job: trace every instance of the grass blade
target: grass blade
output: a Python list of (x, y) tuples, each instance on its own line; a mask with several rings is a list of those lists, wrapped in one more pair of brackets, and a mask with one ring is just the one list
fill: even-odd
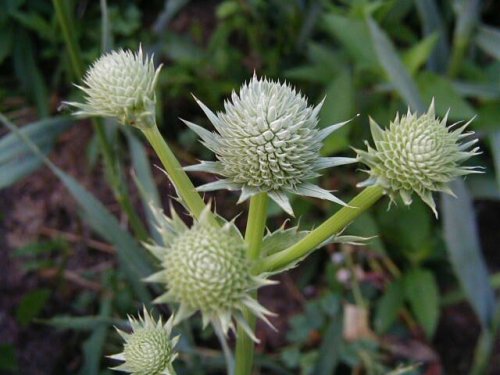
[(478, 30), (475, 41), (478, 46), (484, 51), (494, 57), (498, 60), (500, 60), (500, 29), (495, 28), (486, 26), (481, 26)]
[[(42, 161), (31, 152), (28, 146), (24, 143), (14, 134), (8, 134), (0, 139), (0, 189), (4, 188), (12, 184), (31, 173), (42, 165)], [(35, 144), (39, 147), (44, 154), (48, 154), (52, 148), (56, 139), (61, 133), (69, 128), (72, 124), (69, 117), (55, 117), (32, 123), (23, 127), (19, 131), (32, 139)]]
[(397, 90), (411, 108), (420, 112), (424, 112), (425, 108), (416, 85), (409, 74), (399, 57), (395, 48), (390, 40), (384, 32), (370, 16), (367, 20), (373, 45), (380, 63), (391, 81)]
[(439, 38), (436, 49), (435, 47), (428, 61), (428, 67), (433, 71), (441, 72), (445, 71), (449, 53), (449, 48), (447, 40), (447, 35), (446, 28), (441, 16), (436, 0), (415, 0), (416, 7), (423, 25), (424, 36), (427, 36), (437, 31)]
[(451, 185), (458, 199), (443, 194), (443, 216), (444, 234), (451, 263), (467, 297), (478, 317), (483, 327), (490, 328), (494, 311), (494, 294), (488, 279), (488, 271), (484, 260), (482, 256), (472, 201), (463, 181), (457, 180)]
[(152, 237), (159, 241), (160, 239), (158, 231), (154, 223), (154, 217), (150, 207), (150, 202), (156, 207), (161, 207), (161, 201), (159, 193), (153, 178), (148, 157), (147, 157), (144, 146), (140, 140), (130, 131), (126, 131), (126, 135), (133, 166), (136, 176), (135, 180), (140, 192), (142, 199), (143, 209), (146, 214), (149, 227)]
[(17, 127), (13, 124), (4, 116), (0, 114), (0, 121), (8, 128), (23, 140), (29, 146), (31, 150), (53, 173), (57, 175), (76, 200), (82, 210), (82, 214), (86, 219), (93, 230), (115, 246), (120, 263), (130, 283), (132, 288), (140, 300), (146, 303), (151, 300), (150, 294), (141, 279), (153, 272), (152, 268), (148, 261), (147, 253), (139, 245), (126, 230), (122, 229), (116, 218), (90, 193), (86, 190), (72, 177), (65, 173), (51, 162), (29, 138), (20, 132)]

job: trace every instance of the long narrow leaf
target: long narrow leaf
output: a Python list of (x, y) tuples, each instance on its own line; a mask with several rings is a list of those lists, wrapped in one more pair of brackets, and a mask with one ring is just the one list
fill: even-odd
[(500, 131), (494, 132), (496, 133), (491, 134), (489, 138), (491, 143), (491, 148), (492, 152), (496, 178), (498, 190), (500, 191)]
[(445, 70), (448, 59), (449, 49), (447, 37), (446, 27), (441, 16), (440, 11), (435, 0), (415, 0), (416, 7), (423, 25), (424, 36), (437, 32), (439, 36), (439, 39), (437, 45), (429, 59), (428, 64), (430, 70), (441, 72)]
[(367, 20), (372, 41), (375, 50), (379, 61), (389, 78), (397, 90), (411, 108), (421, 112), (426, 111), (417, 87), (399, 57), (393, 44), (384, 32), (370, 16)]
[(500, 60), (500, 29), (486, 26), (480, 26), (475, 41), (478, 46), (487, 53), (494, 57), (498, 60)]
[[(99, 373), (101, 361), (103, 357), (102, 353), (108, 330), (108, 325), (102, 324), (94, 330), (88, 339), (84, 342), (83, 347), (84, 363), (78, 375), (94, 375)], [(108, 296), (102, 295), (100, 302), (100, 310), (99, 317), (102, 319), (110, 319), (112, 308), (111, 300)]]
[(463, 181), (458, 180), (453, 183), (452, 188), (458, 199), (443, 194), (443, 215), (444, 233), (450, 261), (467, 297), (478, 317), (483, 327), (490, 327), (494, 311), (494, 294), (489, 282), (487, 269), (481, 251), (476, 222), (472, 202)]
[(143, 145), (132, 132), (127, 131), (126, 134), (129, 146), (130, 153), (132, 158), (132, 162), (136, 176), (136, 184), (137, 184), (141, 194), (144, 211), (147, 215), (150, 232), (154, 239), (160, 241), (160, 238), (154, 222), (154, 216), (151, 210), (150, 204), (152, 203), (155, 207), (161, 207), (161, 203), (160, 196), (152, 175), (150, 164)]
[(20, 133), (16, 126), (9, 121), (6, 117), (0, 114), (0, 121), (8, 128), (22, 139), (31, 149), (34, 154), (42, 160), (45, 165), (50, 168), (53, 173), (57, 175), (71, 193), (81, 207), (82, 211), (92, 229), (116, 247), (119, 260), (122, 267), (134, 291), (139, 299), (145, 303), (151, 301), (151, 297), (147, 289), (141, 279), (152, 273), (152, 268), (147, 259), (147, 254), (131, 236), (128, 232), (122, 229), (116, 218), (90, 193), (86, 190), (72, 177), (65, 173), (52, 163), (26, 135)]
[[(31, 173), (42, 165), (42, 161), (31, 152), (28, 146), (19, 139), (16, 135), (12, 133), (4, 136), (0, 140), (0, 189), (6, 187)], [(72, 121), (67, 117), (55, 117), (35, 122), (25, 126), (19, 131), (31, 139), (41, 150), (45, 155), (51, 150), (58, 136), (72, 125)]]

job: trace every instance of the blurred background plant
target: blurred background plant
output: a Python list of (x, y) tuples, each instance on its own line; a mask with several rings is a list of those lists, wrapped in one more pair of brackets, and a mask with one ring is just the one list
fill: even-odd
[[(0, 262), (4, 270), (0, 277), (0, 372), (27, 374), (106, 374), (111, 363), (103, 355), (119, 352), (120, 341), (111, 325), (123, 326), (125, 314), (135, 314), (141, 301), (150, 301), (153, 291), (139, 280), (153, 269), (138, 241), (158, 234), (148, 224), (150, 214), (145, 197), (165, 204), (174, 191), (162, 174), (149, 166), (157, 161), (134, 130), (109, 124), (78, 122), (59, 109), (59, 103), (78, 94), (69, 83), (80, 83), (83, 70), (103, 52), (115, 47), (137, 48), (139, 43), (165, 65), (160, 75), (158, 97), (161, 129), (183, 164), (211, 156), (178, 120), (178, 116), (209, 126), (190, 94), (200, 97), (211, 108), (222, 109), (224, 99), (254, 73), (289, 80), (316, 103), (326, 96), (319, 125), (326, 126), (361, 113), (358, 119), (329, 138), (323, 149), (324, 155), (353, 154), (349, 146), (360, 147), (369, 136), (368, 114), (385, 127), (397, 111), (406, 112), (407, 106), (422, 113), (434, 96), (439, 117), (451, 107), (451, 121), (462, 121), (478, 115), (471, 125), (481, 139), (483, 173), (453, 187), (460, 199), (439, 198), (440, 221), (418, 201), (409, 208), (399, 205), (388, 210), (384, 201), (347, 228), (350, 234), (376, 236), (367, 246), (336, 245), (313, 255), (298, 269), (279, 277), (280, 285), (262, 290), (261, 303), (279, 314), (279, 335), (260, 325), (257, 362), (265, 374), (399, 374), (494, 374), (499, 372), (497, 329), (500, 316), (494, 290), (500, 286), (499, 232), (497, 223), (500, 210), (500, 3), (493, 1), (454, 1), (412, 0), (392, 1), (260, 0), (72, 1), (3, 0), (0, 7), (0, 122), (15, 132), (0, 129)], [(201, 331), (199, 322), (181, 327), (179, 374), (217, 374), (223, 372), (223, 359), (213, 335)], [(312, 227), (338, 208), (324, 202), (291, 198), (302, 227)], [(352, 166), (321, 177), (323, 187), (338, 190), (343, 198), (355, 195), (355, 184), (365, 177)], [(235, 196), (217, 192), (219, 213), (233, 218)], [(282, 222), (279, 209), (270, 206), (276, 227)], [(199, 181), (209, 181), (210, 176), (198, 173)]]

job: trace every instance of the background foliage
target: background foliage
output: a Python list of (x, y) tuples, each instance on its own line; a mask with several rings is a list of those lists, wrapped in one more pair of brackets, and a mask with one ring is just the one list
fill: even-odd
[[(350, 147), (361, 147), (369, 136), (368, 115), (386, 126), (397, 111), (425, 110), (433, 97), (440, 117), (451, 107), (450, 121), (463, 121), (477, 115), (472, 125), (481, 140), (483, 175), (471, 177), (454, 187), (459, 199), (440, 198), (440, 222), (418, 201), (408, 208), (398, 205), (387, 211), (386, 201), (348, 227), (350, 234), (376, 236), (366, 247), (349, 246), (330, 248), (311, 257), (298, 269), (280, 279), (282, 285), (262, 294), (262, 301), (280, 314), (278, 335), (259, 329), (264, 338), (258, 362), (267, 374), (387, 373), (399, 365), (416, 365), (409, 373), (420, 374), (485, 374), (500, 371), (500, 364), (492, 360), (499, 316), (493, 290), (499, 284), (500, 261), (494, 251), (499, 239), (496, 224), (500, 207), (500, 54), (499, 3), (492, 1), (463, 1), (404, 0), (400, 1), (252, 0), (198, 1), (181, 0), (155, 1), (70, 1), (4, 0), (0, 6), (0, 102), (1, 122), (14, 131), (0, 138), (0, 227), (2, 252), (16, 268), (7, 270), (30, 282), (18, 294), (5, 282), (5, 298), (0, 296), (0, 309), (20, 334), (0, 334), (0, 372), (29, 373), (25, 361), (28, 345), (19, 343), (21, 333), (28, 340), (38, 333), (60, 328), (69, 345), (57, 347), (45, 373), (106, 374), (110, 365), (103, 355), (119, 351), (120, 340), (110, 328), (157, 293), (139, 281), (153, 269), (138, 241), (157, 234), (148, 225), (147, 198), (164, 202), (173, 191), (150, 166), (151, 155), (133, 130), (116, 127), (113, 123), (93, 124), (95, 131), (80, 151), (86, 155), (70, 173), (56, 152), (89, 123), (68, 118), (59, 103), (78, 94), (69, 82), (80, 82), (82, 71), (103, 52), (115, 47), (136, 49), (139, 43), (163, 65), (158, 92), (161, 129), (184, 163), (208, 156), (177, 117), (208, 125), (189, 94), (193, 93), (211, 108), (223, 109), (223, 100), (254, 73), (292, 82), (315, 103), (326, 97), (321, 116), (321, 127), (362, 114), (325, 143), (323, 155), (352, 154)], [(19, 185), (43, 164), (47, 165), (76, 200), (78, 207), (63, 207), (73, 225), (51, 229), (66, 229), (88, 239), (83, 249), (66, 235), (38, 232), (18, 247), (6, 236), (13, 216), (12, 200), (20, 198)], [(194, 374), (222, 372), (222, 358), (213, 337), (196, 324), (182, 326), (180, 373)], [(363, 175), (353, 167), (322, 176), (321, 186), (342, 191), (343, 197), (353, 196)], [(337, 208), (317, 201), (296, 199), (293, 203), (303, 227), (312, 227)], [(217, 195), (218, 210), (227, 217), (235, 216), (235, 196)], [(96, 176), (84, 188), (77, 173), (85, 171)], [(271, 207), (275, 227), (284, 219), (277, 207)], [(468, 339), (454, 343), (458, 330)], [(94, 246), (107, 250), (96, 254), (88, 250)], [(104, 272), (95, 265), (110, 264)], [(23, 125), (18, 132), (12, 122)], [(195, 175), (201, 181), (210, 177)]]

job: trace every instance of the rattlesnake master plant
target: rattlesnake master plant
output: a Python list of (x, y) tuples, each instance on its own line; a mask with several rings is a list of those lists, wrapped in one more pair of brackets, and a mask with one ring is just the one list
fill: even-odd
[(141, 47), (137, 53), (127, 50), (113, 51), (100, 57), (87, 72), (84, 78), (84, 86), (75, 85), (86, 94), (86, 103), (68, 102), (64, 103), (79, 109), (74, 115), (85, 117), (92, 116), (115, 117), (121, 124), (142, 127), (155, 123), (155, 88), (161, 66), (155, 70), (152, 57), (144, 56)]
[(252, 297), (251, 292), (262, 286), (274, 283), (261, 277), (251, 275), (250, 271), (251, 265), (245, 256), (246, 246), (238, 230), (232, 222), (226, 222), (221, 228), (211, 224), (207, 218), (210, 213), (208, 205), (197, 222), (189, 229), (172, 209), (172, 218), (167, 217), (153, 207), (159, 231), (162, 236), (162, 244), (145, 244), (149, 251), (161, 262), (162, 270), (149, 277), (144, 281), (165, 284), (167, 291), (153, 302), (158, 303), (175, 303), (180, 306), (176, 316), (175, 323), (187, 318), (199, 310), (202, 314), (204, 327), (210, 322), (214, 328), (223, 334), (235, 329), (233, 319), (237, 321), (253, 339), (257, 340), (242, 315), (243, 308), (248, 308), (253, 314), (269, 323), (265, 317), (272, 314)]
[(218, 160), (214, 162), (203, 161), (199, 164), (184, 169), (191, 171), (204, 171), (222, 175), (224, 179), (198, 187), (198, 191), (208, 191), (220, 189), (241, 190), (240, 202), (260, 192), (265, 192), (288, 213), (294, 215), (285, 192), (325, 199), (338, 203), (344, 204), (341, 200), (325, 190), (307, 181), (318, 176), (321, 169), (356, 162), (354, 158), (330, 157), (321, 157), (319, 152), (326, 137), (347, 122), (332, 125), (322, 130), (317, 127), (319, 113), (323, 102), (315, 107), (309, 106), (306, 98), (287, 84), (258, 78), (254, 75), (250, 82), (242, 86), (238, 94), (233, 92), (231, 99), (225, 102), (225, 111), (215, 114), (200, 101), (196, 99), (218, 133), (210, 132), (199, 126), (187, 121), (183, 121), (201, 137), (204, 145), (214, 152)]
[(416, 192), (426, 204), (430, 206), (437, 218), (437, 212), (432, 192), (439, 191), (454, 195), (447, 184), (458, 176), (474, 173), (480, 173), (479, 167), (461, 166), (462, 162), (479, 153), (479, 147), (472, 147), (478, 142), (476, 138), (462, 144), (464, 138), (471, 136), (474, 132), (464, 132), (472, 120), (462, 125), (456, 123), (449, 127), (446, 126), (448, 114), (441, 120), (435, 117), (434, 99), (427, 112), (420, 116), (409, 111), (401, 117), (397, 116), (387, 129), (382, 130), (374, 120), (370, 119), (371, 132), (374, 142), (374, 148), (367, 143), (367, 151), (356, 150), (360, 161), (368, 166), (370, 177), (358, 186), (364, 186), (378, 184), (383, 187), (393, 201), (398, 193), (406, 205), (412, 204), (412, 192)]
[(174, 349), (180, 337), (170, 338), (173, 324), (173, 316), (163, 325), (161, 318), (157, 321), (152, 318), (145, 308), (143, 310), (143, 317), (137, 320), (133, 317), (129, 317), (129, 321), (132, 328), (132, 333), (127, 333), (117, 329), (118, 332), (125, 341), (123, 352), (109, 357), (113, 359), (124, 361), (124, 363), (111, 369), (126, 372), (138, 375), (176, 375), (172, 365), (177, 355)]

